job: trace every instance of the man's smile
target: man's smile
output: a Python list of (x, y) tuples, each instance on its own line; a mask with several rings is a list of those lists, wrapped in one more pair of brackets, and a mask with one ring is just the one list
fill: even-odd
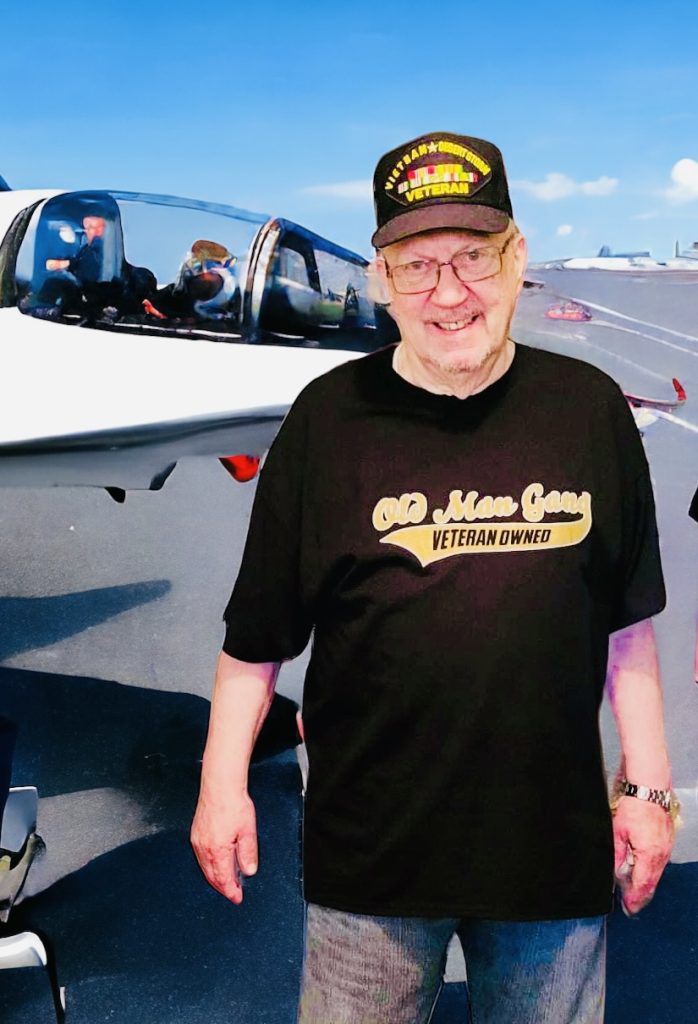
[(428, 328), (436, 328), (439, 332), (443, 331), (449, 333), (460, 331), (471, 327), (480, 317), (480, 313), (474, 313), (459, 319), (449, 319), (431, 320), (426, 322)]

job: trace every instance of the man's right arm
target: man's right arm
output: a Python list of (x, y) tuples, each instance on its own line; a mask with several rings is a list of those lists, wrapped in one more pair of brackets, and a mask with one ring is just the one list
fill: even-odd
[(243, 895), (238, 870), (245, 875), (254, 875), (258, 863), (256, 822), (254, 806), (247, 792), (248, 770), (254, 744), (270, 707), (280, 666), (280, 662), (248, 663), (221, 652), (216, 671), (208, 734), (203, 760), (199, 798), (191, 832), (191, 840), (199, 865), (210, 884), (234, 903), (242, 903)]

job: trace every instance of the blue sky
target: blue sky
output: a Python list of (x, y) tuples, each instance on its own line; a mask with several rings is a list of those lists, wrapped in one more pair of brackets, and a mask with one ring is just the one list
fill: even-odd
[(678, 1), (666, 13), (650, 2), (518, 3), (359, 2), (330, 5), (316, 3), (184, 4), (126, 0), (122, 3), (39, 0), (4, 11), (0, 46), (0, 172), (13, 187), (109, 187), (193, 196), (289, 217), (351, 248), (368, 254), (373, 215), (369, 181), (380, 154), (428, 130), (448, 130), (491, 139), (504, 151), (516, 217), (528, 236), (533, 260), (591, 253), (605, 243), (616, 249), (649, 249), (659, 258), (670, 255), (676, 238), (685, 246), (698, 237), (698, 4)]

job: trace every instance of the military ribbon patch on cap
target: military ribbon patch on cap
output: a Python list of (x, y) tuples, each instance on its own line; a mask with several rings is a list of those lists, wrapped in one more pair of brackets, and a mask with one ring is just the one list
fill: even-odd
[(420, 201), (437, 198), (471, 196), (486, 184), (492, 176), (492, 169), (486, 160), (473, 150), (457, 142), (444, 138), (423, 141), (405, 152), (395, 164), (384, 182), (384, 190), (395, 201), (406, 207), (419, 205)]

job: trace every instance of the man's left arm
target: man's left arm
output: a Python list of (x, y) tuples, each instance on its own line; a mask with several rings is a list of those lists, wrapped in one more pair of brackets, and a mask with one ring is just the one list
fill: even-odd
[[(629, 782), (665, 791), (671, 788), (671, 772), (665, 740), (661, 686), (655, 638), (651, 619), (646, 619), (612, 634), (610, 641), (608, 671), (606, 685), (620, 740), (622, 755), (621, 772)], [(632, 871), (623, 887), (623, 904), (630, 914), (636, 913), (650, 901), (670, 856), (674, 834), (674, 826), (669, 814), (658, 804), (626, 795), (619, 799), (613, 818), (616, 875), (631, 852)]]

